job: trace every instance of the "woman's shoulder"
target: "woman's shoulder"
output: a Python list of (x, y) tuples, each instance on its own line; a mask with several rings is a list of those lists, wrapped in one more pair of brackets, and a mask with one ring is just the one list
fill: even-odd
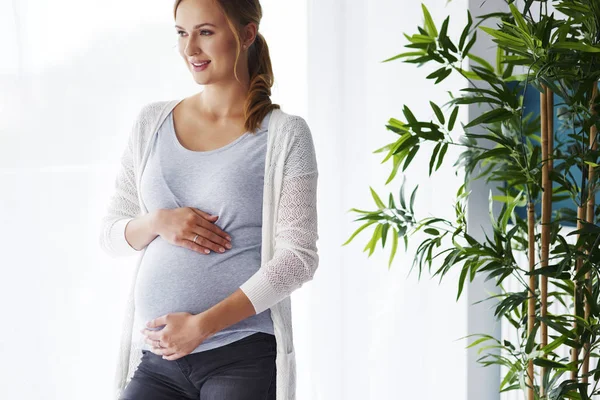
[(311, 132), (307, 122), (305, 118), (299, 115), (287, 112), (280, 108), (273, 111), (278, 121), (277, 126), (281, 134), (295, 136), (302, 136), (306, 135), (310, 136)]
[(135, 123), (136, 133), (139, 140), (140, 147), (142, 147), (145, 142), (151, 135), (152, 128), (157, 126), (161, 117), (163, 120), (181, 99), (173, 99), (171, 100), (155, 100), (142, 104), (138, 110), (134, 123)]
[(182, 99), (171, 99), (169, 100), (157, 100), (145, 103), (141, 107), (138, 113), (137, 118), (138, 121), (150, 121), (159, 118), (161, 114), (165, 114), (163, 111), (169, 108), (173, 108)]

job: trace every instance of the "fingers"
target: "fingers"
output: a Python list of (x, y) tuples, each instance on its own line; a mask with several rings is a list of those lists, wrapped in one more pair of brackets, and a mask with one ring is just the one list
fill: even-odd
[(192, 207), (188, 207), (197, 214), (206, 219), (213, 221), (219, 218), (217, 217), (219, 216), (209, 214), (199, 209)]
[(231, 248), (231, 240), (230, 236), (213, 223), (219, 216), (213, 216), (201, 210), (192, 207), (188, 207), (192, 212), (186, 222), (186, 225), (181, 233), (180, 240), (178, 245), (203, 254), (209, 254), (211, 250), (218, 253), (222, 253)]
[(206, 229), (200, 227), (196, 227), (194, 231), (190, 233), (190, 237), (188, 241), (190, 242), (190, 246), (194, 246), (200, 251), (208, 254), (211, 250), (218, 253), (224, 253), (227, 249), (231, 248), (231, 243), (217, 235)]
[(216, 225), (214, 223), (219, 216), (213, 216), (201, 210), (191, 207), (189, 208), (199, 217), (195, 219), (195, 223), (200, 226), (213, 232), (218, 235), (227, 240), (231, 240), (229, 235), (221, 229)]
[[(199, 253), (205, 254), (209, 254), (210, 253), (210, 249), (198, 244), (193, 242), (193, 237), (188, 240), (188, 239), (181, 240), (181, 242), (177, 243), (180, 247), (183, 247)], [(200, 235), (196, 240), (196, 242), (200, 242)], [(195, 233), (193, 236), (195, 237)]]
[(200, 235), (196, 238), (195, 242), (200, 245), (210, 249), (216, 252), (224, 252), (220, 250), (222, 248), (226, 249), (231, 247), (231, 242), (203, 227), (198, 226), (192, 231), (190, 240), (194, 241), (194, 238), (197, 234)]
[[(229, 241), (230, 240), (230, 236), (216, 225), (215, 224), (200, 217), (198, 217), (196, 221), (197, 225), (210, 231), (216, 236), (218, 235), (221, 239), (225, 241)], [(221, 243), (224, 244), (226, 243)]]

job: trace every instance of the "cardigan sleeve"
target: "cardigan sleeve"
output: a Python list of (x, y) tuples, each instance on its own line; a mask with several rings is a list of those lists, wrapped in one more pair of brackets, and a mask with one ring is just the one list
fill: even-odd
[(314, 146), (310, 129), (302, 117), (292, 116), (283, 128), (283, 134), (291, 134), (289, 149), (284, 163), (280, 199), (275, 227), (274, 254), (273, 258), (262, 265), (258, 271), (239, 287), (253, 304), (257, 315), (285, 298), (308, 281), (312, 280), (318, 265), (319, 258), (316, 243), (318, 239), (317, 194), (318, 171)]
[(114, 257), (126, 256), (138, 253), (138, 251), (129, 244), (125, 237), (125, 229), (128, 223), (136, 217), (140, 215), (140, 210), (137, 191), (133, 156), (141, 123), (141, 119), (144, 114), (145, 106), (139, 113), (131, 129), (127, 144), (120, 157), (120, 167), (114, 182), (114, 189), (109, 199), (106, 213), (101, 220), (101, 229), (99, 238), (100, 246), (105, 252)]

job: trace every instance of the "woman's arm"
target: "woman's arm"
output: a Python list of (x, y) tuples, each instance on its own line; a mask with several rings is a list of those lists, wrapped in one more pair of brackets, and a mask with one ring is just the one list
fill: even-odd
[(129, 219), (125, 226), (125, 239), (131, 247), (137, 251), (141, 250), (144, 248), (158, 236), (155, 228), (155, 224), (157, 213), (161, 211), (161, 209), (157, 209), (137, 218)]
[(318, 266), (319, 258), (316, 244), (318, 237), (317, 200), (318, 172), (315, 149), (310, 129), (302, 117), (294, 116), (284, 125), (282, 134), (292, 135), (290, 140), (289, 149), (285, 162), (278, 213), (276, 222), (273, 258), (262, 265), (260, 269), (240, 287), (252, 303), (257, 314), (273, 306), (312, 279)]
[[(99, 238), (100, 247), (107, 253), (114, 257), (136, 254), (137, 250), (130, 245), (125, 236), (125, 229), (129, 222), (137, 218), (141, 213), (138, 200), (133, 157), (134, 152), (135, 138), (139, 136), (140, 122), (145, 114), (146, 106), (139, 113), (130, 131), (128, 142), (120, 158), (121, 164), (120, 168), (115, 179), (114, 190), (109, 200), (106, 213), (101, 220), (101, 230)], [(136, 221), (133, 227), (137, 233), (140, 223)], [(134, 239), (133, 242), (139, 245), (140, 241)]]

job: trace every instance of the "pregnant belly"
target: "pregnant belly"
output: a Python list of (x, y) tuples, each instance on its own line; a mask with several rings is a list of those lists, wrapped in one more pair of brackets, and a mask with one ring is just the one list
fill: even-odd
[(221, 254), (212, 252), (208, 255), (203, 255), (191, 250), (170, 244), (158, 237), (148, 245), (143, 257), (136, 280), (134, 301), (137, 315), (145, 322), (163, 315), (176, 312), (186, 312), (197, 314), (205, 311), (229, 296), (238, 289), (240, 285), (253, 275), (260, 268), (260, 245), (240, 247)]

